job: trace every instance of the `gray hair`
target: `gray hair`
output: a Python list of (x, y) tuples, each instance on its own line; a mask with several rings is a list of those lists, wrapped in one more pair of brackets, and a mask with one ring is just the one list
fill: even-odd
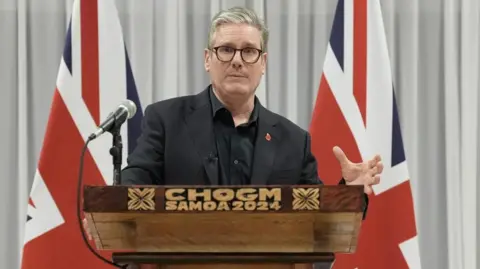
[(208, 40), (208, 48), (211, 48), (213, 41), (213, 36), (219, 26), (230, 23), (241, 24), (245, 24), (256, 27), (261, 33), (261, 49), (265, 51), (268, 43), (269, 32), (262, 19), (252, 10), (242, 7), (233, 7), (226, 10), (222, 10), (213, 17), (210, 28)]

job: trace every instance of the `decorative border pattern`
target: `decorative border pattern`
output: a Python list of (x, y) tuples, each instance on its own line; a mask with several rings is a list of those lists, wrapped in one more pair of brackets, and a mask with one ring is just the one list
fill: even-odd
[(129, 188), (128, 191), (128, 204), (127, 206), (128, 210), (138, 211), (141, 210), (147, 210), (151, 211), (155, 210), (155, 188)]
[(317, 188), (293, 188), (292, 191), (293, 200), (292, 201), (292, 209), (295, 210), (319, 210), (320, 208), (320, 201), (319, 199), (320, 195), (319, 191), (321, 191)]

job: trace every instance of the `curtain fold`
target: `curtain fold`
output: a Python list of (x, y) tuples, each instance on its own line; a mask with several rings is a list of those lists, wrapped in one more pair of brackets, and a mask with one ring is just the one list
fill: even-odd
[[(460, 122), (461, 126), (461, 146), (460, 144), (462, 168), (460, 178), (462, 179), (461, 192), (463, 213), (462, 217), (463, 245), (463, 254), (464, 266), (467, 268), (478, 268), (480, 264), (477, 259), (476, 253), (479, 246), (477, 238), (479, 223), (476, 222), (480, 202), (477, 197), (478, 172), (477, 161), (479, 157), (478, 144), (478, 138), (480, 135), (478, 127), (478, 120), (479, 112), (478, 108), (479, 84), (479, 76), (480, 72), (479, 57), (480, 45), (479, 41), (480, 13), (480, 6), (479, 1), (461, 1), (461, 15), (460, 26), (461, 37), (460, 76), (461, 118)], [(469, 205), (478, 205), (473, 207)]]
[[(478, 196), (480, 185), (476, 182), (480, 175), (480, 112), (478, 108), (480, 101), (480, 2), (476, 0), (380, 0), (392, 66), (394, 85), (411, 179), (419, 237), (422, 268), (472, 269), (480, 267), (480, 202)], [(150, 103), (167, 98), (200, 92), (209, 82), (203, 63), (210, 19), (218, 10), (238, 5), (254, 8), (266, 20), (270, 33), (267, 69), (258, 93), (261, 100), (270, 110), (285, 116), (302, 127), (308, 129), (321, 74), (337, 0), (306, 0), (302, 1), (276, 0), (141, 0), (116, 0), (124, 33), (125, 41), (143, 108)], [(30, 0), (2, 0), (0, 4), (0, 77), (1, 86), (0, 113), (4, 115), (0, 140), (0, 169), (1, 173), (0, 206), (0, 268), (19, 268), (27, 201), (44, 136), (73, 0), (34, 1)]]
[[(17, 209), (16, 224), (23, 224), (26, 219), (26, 201), (28, 201), (28, 192), (24, 191), (29, 188), (29, 171), (32, 167), (26, 167), (25, 164), (29, 163), (29, 137), (28, 133), (29, 129), (29, 119), (28, 115), (29, 111), (28, 86), (28, 76), (27, 31), (27, 0), (18, 0), (17, 5), (18, 9), (17, 18), (17, 52), (16, 56), (17, 68), (17, 109), (16, 134), (17, 138), (16, 145), (16, 152), (17, 158), (16, 162), (18, 187), (15, 191), (17, 197), (16, 202)], [(19, 225), (15, 230), (18, 235), (16, 239), (15, 253), (20, 253), (17, 258), (21, 258), (22, 243), (24, 235), (24, 229)], [(17, 255), (11, 255), (14, 257)]]

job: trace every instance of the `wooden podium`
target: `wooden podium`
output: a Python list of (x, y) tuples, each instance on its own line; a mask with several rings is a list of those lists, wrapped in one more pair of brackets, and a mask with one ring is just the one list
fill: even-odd
[(312, 268), (313, 263), (327, 265), (321, 268), (329, 268), (334, 258), (334, 253), (351, 253), (355, 251), (363, 215), (364, 205), (363, 186), (350, 186), (300, 185), (298, 186), (245, 186), (237, 187), (205, 186), (85, 186), (84, 191), (84, 212), (97, 249), (113, 251), (112, 260), (120, 264), (129, 264), (134, 268), (141, 268), (148, 263), (153, 268), (183, 269), (224, 268)]

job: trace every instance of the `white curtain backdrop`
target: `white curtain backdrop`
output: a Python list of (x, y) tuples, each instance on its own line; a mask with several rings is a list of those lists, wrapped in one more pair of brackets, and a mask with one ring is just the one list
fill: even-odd
[[(421, 260), (424, 269), (469, 269), (480, 268), (480, 202), (476, 194), (480, 192), (479, 176), (480, 154), (479, 114), (480, 92), (480, 4), (478, 0), (381, 0), (395, 88), (412, 184), (419, 236)], [(265, 18), (271, 33), (267, 74), (258, 93), (268, 108), (285, 116), (307, 129), (321, 75), (324, 57), (337, 0), (305, 0), (301, 1), (275, 0), (117, 0), (117, 5), (132, 66), (143, 106), (161, 99), (200, 92), (207, 85), (208, 79), (203, 68), (203, 50), (206, 44), (209, 21), (212, 15), (220, 9), (236, 5), (248, 6), (256, 10)], [(27, 201), (42, 143), (64, 41), (67, 23), (72, 6), (72, 0), (0, 0), (0, 113), (3, 117), (0, 138), (0, 268), (19, 268), (20, 254)]]

